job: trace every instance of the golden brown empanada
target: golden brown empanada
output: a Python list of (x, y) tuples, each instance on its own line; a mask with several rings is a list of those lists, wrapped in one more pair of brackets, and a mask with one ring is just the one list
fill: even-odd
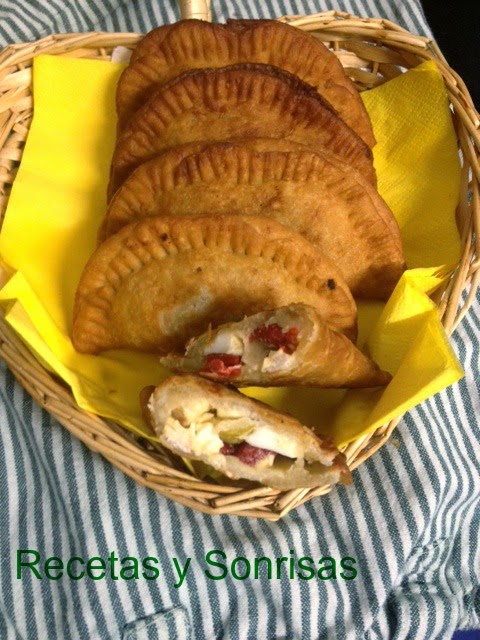
[(348, 288), (337, 267), (317, 252), (308, 241), (279, 223), (265, 218), (236, 216), (231, 217), (169, 218), (149, 218), (126, 227), (99, 246), (85, 268), (76, 293), (72, 337), (75, 348), (80, 352), (95, 353), (108, 349), (129, 348), (165, 354), (173, 350), (181, 350), (189, 339), (205, 331), (210, 326), (241, 319), (246, 315), (296, 302), (303, 302), (314, 307), (329, 325), (354, 339), (356, 334), (356, 307)]
[(354, 297), (388, 299), (405, 268), (400, 232), (392, 213), (378, 193), (360, 174), (334, 156), (323, 151), (312, 152), (305, 147), (285, 140), (261, 139), (246, 139), (229, 143), (204, 144), (194, 143), (174, 148), (139, 166), (117, 191), (110, 203), (105, 221), (100, 233), (100, 241), (118, 231), (122, 226), (142, 217), (161, 215), (183, 216), (207, 213), (211, 215), (246, 214), (268, 216), (302, 234), (339, 267)]
[(225, 324), (190, 341), (183, 357), (173, 354), (160, 359), (162, 364), (178, 373), (195, 373), (215, 381), (227, 382), (236, 386), (287, 386), (298, 385), (331, 388), (361, 388), (387, 385), (391, 378), (390, 374), (381, 370), (373, 361), (366, 356), (345, 336), (329, 328), (314, 309), (303, 304), (292, 304), (275, 310), (263, 312), (248, 317), (239, 322)]
[(281, 490), (338, 483), (349, 484), (351, 479), (344, 455), (327, 439), (319, 436), (291, 416), (216, 383), (193, 376), (172, 376), (151, 392), (149, 388), (142, 395), (145, 416), (163, 446), (183, 457), (202, 461), (230, 478), (251, 480)]
[(133, 53), (130, 64), (120, 78), (117, 94), (117, 109), (121, 127), (144, 102), (155, 85), (162, 84), (189, 69), (212, 67), (217, 68), (239, 63), (261, 63), (275, 66), (294, 74), (317, 89), (333, 106), (345, 122), (371, 147), (375, 144), (370, 120), (358, 92), (353, 83), (346, 75), (337, 57), (312, 35), (284, 23), (272, 20), (229, 20), (226, 25), (195, 20), (184, 20), (172, 25), (162, 26), (150, 32), (137, 46)]
[(313, 89), (291, 74), (266, 65), (248, 65), (244, 64), (218, 69), (206, 69), (187, 72), (157, 89), (131, 119), (119, 135), (112, 160), (112, 173), (108, 191), (110, 198), (120, 185), (137, 166), (165, 150), (187, 142), (228, 140), (234, 138), (257, 137), (284, 138), (307, 145), (315, 150), (325, 148), (341, 157), (371, 182), (376, 182), (371, 150), (336, 114), (329, 104)]
[[(125, 225), (145, 217), (160, 215), (165, 215), (165, 211), (160, 211), (160, 207), (155, 207), (150, 189), (149, 183), (154, 176), (147, 168), (152, 162), (156, 167), (154, 173), (158, 180), (157, 186), (164, 185), (171, 191), (176, 186), (172, 183), (173, 173), (185, 157), (201, 152), (212, 144), (207, 141), (200, 141), (176, 146), (152, 158), (139, 166), (115, 193), (108, 206), (106, 214), (98, 233), (98, 244), (121, 229)], [(125, 185), (129, 182), (130, 178), (134, 179), (132, 191), (128, 186), (127, 191), (123, 192), (126, 197), (126, 203), (120, 193)], [(133, 176), (137, 174), (142, 177), (144, 171), (141, 167), (146, 167), (148, 174), (137, 185)], [(118, 207), (113, 203), (118, 201)], [(120, 196), (117, 201), (117, 192)], [(148, 193), (143, 190), (147, 189)]]

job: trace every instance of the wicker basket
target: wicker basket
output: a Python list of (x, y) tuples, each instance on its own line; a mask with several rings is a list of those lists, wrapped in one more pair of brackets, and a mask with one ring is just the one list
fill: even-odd
[[(480, 147), (479, 118), (463, 81), (448, 65), (435, 43), (427, 38), (413, 35), (391, 22), (381, 19), (361, 19), (341, 12), (328, 12), (306, 17), (297, 16), (280, 18), (286, 22), (309, 31), (333, 49), (360, 90), (374, 87), (429, 59), (435, 59), (446, 83), (463, 163), (461, 197), (457, 211), (457, 221), (463, 244), (463, 255), (453, 276), (443, 290), (437, 293), (438, 312), (449, 335), (464, 315), (474, 297), (480, 276), (478, 256), (480, 239), (479, 187), (480, 171), (478, 156)], [(69, 390), (57, 379), (42, 367), (4, 320), (0, 317), (0, 353), (17, 379), (39, 404), (92, 450), (100, 453), (114, 465), (141, 484), (151, 488), (180, 503), (209, 514), (232, 514), (278, 520), (290, 510), (312, 498), (330, 492), (330, 486), (281, 492), (264, 487), (248, 489), (233, 484), (221, 485), (196, 479), (162, 450), (116, 425), (89, 414), (77, 407)], [(89, 33), (53, 35), (34, 43), (9, 46), (0, 54), (0, 213), (3, 217), (32, 117), (31, 68), (33, 57), (40, 53), (74, 56), (82, 58), (108, 58), (114, 45), (133, 47), (142, 36), (131, 34)], [(354, 469), (385, 443), (397, 423), (393, 422), (351, 443), (344, 449), (350, 468)], [(208, 19), (208, 2), (186, 1), (182, 5), (182, 17), (194, 16)], [(469, 284), (470, 289), (462, 308), (458, 308), (461, 294)]]

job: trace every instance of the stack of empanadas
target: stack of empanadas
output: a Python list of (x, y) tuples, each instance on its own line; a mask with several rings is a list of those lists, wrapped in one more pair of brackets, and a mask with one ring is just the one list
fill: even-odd
[(373, 185), (338, 156), (325, 149), (313, 151), (289, 140), (275, 140), (264, 138), (245, 138), (227, 142), (210, 143), (198, 142), (175, 147), (140, 165), (119, 188), (111, 199), (99, 236), (102, 241), (124, 226), (139, 219), (165, 213), (171, 216), (224, 215), (262, 215), (275, 220), (304, 236), (317, 250), (330, 258), (340, 270), (355, 297), (387, 299), (404, 269), (404, 262), (400, 234), (395, 219)]
[(221, 385), (364, 387), (386, 385), (391, 377), (356, 348), (356, 297), (388, 299), (405, 267), (399, 229), (393, 215), (377, 192), (371, 148), (375, 142), (370, 120), (357, 91), (334, 54), (312, 36), (283, 23), (265, 20), (230, 21), (225, 25), (186, 20), (154, 30), (141, 41), (121, 77), (117, 89), (118, 135), (112, 160), (107, 212), (98, 234), (99, 246), (86, 266), (76, 293), (72, 339), (80, 352), (96, 354), (108, 349), (129, 348), (160, 354), (163, 364), (184, 375), (168, 379), (145, 404), (145, 414), (165, 446), (185, 457), (202, 460), (228, 476), (259, 481), (282, 490), (339, 481), (350, 477), (342, 454), (294, 420)]

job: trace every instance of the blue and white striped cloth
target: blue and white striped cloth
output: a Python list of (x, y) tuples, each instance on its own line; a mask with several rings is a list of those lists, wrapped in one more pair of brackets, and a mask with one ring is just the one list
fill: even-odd
[[(480, 296), (453, 337), (454, 347), (467, 373), (465, 379), (411, 411), (396, 430), (392, 440), (355, 472), (353, 486), (335, 488), (328, 496), (311, 501), (277, 523), (230, 517), (209, 517), (183, 507), (135, 484), (98, 455), (90, 452), (30, 399), (2, 365), (0, 385), (0, 639), (51, 639), (265, 639), (352, 638), (450, 639), (456, 629), (480, 628), (480, 373)], [(145, 32), (156, 25), (179, 19), (173, 0), (164, 2), (103, 0), (3, 0), (0, 9), (0, 44), (33, 40), (51, 33), (99, 30)], [(230, 17), (275, 17), (285, 14), (306, 14), (334, 8), (357, 14), (390, 18), (414, 32), (429, 34), (418, 0), (284, 1), (223, 0), (212, 2), (215, 21)], [(338, 565), (336, 579), (290, 577), (290, 559), (306, 558), (355, 559), (355, 578), (343, 579)], [(106, 563), (108, 576), (95, 580), (88, 577), (47, 579), (44, 563), (54, 556), (66, 563), (72, 558), (71, 575), (81, 576), (83, 561), (97, 557)], [(128, 558), (157, 558), (156, 570), (135, 578)], [(253, 569), (255, 557), (287, 558), (269, 580), (265, 560), (256, 579)], [(20, 554), (25, 562), (39, 559), (39, 579), (29, 567), (17, 578), (17, 551), (34, 549), (40, 556)], [(249, 577), (243, 580), (232, 577), (231, 564), (238, 557), (248, 558), (253, 568)], [(215, 549), (226, 554), (209, 556), (229, 569), (226, 578), (214, 580), (207, 575), (221, 576), (222, 568), (206, 564), (206, 554)], [(53, 561), (46, 567), (52, 577), (59, 577), (58, 564)], [(246, 573), (246, 562), (236, 562), (237, 577)], [(177, 567), (183, 569), (191, 558), (181, 586)]]

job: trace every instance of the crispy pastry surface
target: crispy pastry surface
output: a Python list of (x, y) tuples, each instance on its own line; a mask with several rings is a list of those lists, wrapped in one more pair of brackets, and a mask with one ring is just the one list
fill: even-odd
[(337, 155), (357, 169), (367, 180), (376, 183), (371, 150), (336, 114), (332, 108), (314, 89), (291, 74), (267, 65), (240, 64), (220, 69), (207, 69), (188, 71), (157, 89), (134, 115), (119, 135), (112, 160), (112, 171), (108, 191), (109, 198), (135, 168), (159, 153), (177, 145), (198, 141), (218, 141), (236, 138), (254, 137), (285, 138), (320, 150), (324, 148)]
[(236, 216), (231, 217), (169, 218), (161, 217), (149, 218), (125, 227), (99, 247), (85, 267), (76, 293), (72, 337), (75, 348), (81, 352), (93, 353), (116, 348), (129, 348), (165, 354), (172, 350), (182, 349), (188, 340), (206, 330), (208, 326), (241, 319), (246, 315), (296, 302), (303, 302), (315, 307), (328, 324), (354, 339), (356, 335), (356, 306), (348, 288), (337, 267), (318, 253), (308, 241), (282, 225), (266, 218)]
[(401, 238), (395, 218), (374, 187), (357, 172), (334, 156), (323, 151), (312, 152), (308, 148), (286, 140), (260, 139), (246, 139), (230, 143), (192, 143), (172, 149), (139, 166), (123, 184), (112, 199), (100, 235), (100, 241), (115, 233), (124, 225), (146, 216), (165, 215), (176, 216), (246, 214), (268, 216), (300, 233), (339, 267), (355, 297), (388, 299), (405, 268)]
[[(231, 478), (241, 478), (262, 483), (281, 490), (303, 487), (319, 486), (329, 483), (349, 483), (351, 479), (345, 458), (327, 438), (321, 437), (292, 417), (216, 383), (193, 376), (173, 376), (157, 387), (149, 397), (143, 396), (144, 413), (163, 445), (179, 455), (202, 461)], [(178, 416), (188, 426), (188, 416), (192, 409), (199, 406), (222, 416), (243, 416), (252, 420), (252, 424), (260, 422), (281, 438), (292, 442), (297, 449), (304, 451), (304, 456), (295, 460), (279, 459), (270, 467), (249, 466), (234, 456), (219, 453), (195, 454), (178, 439), (166, 435), (165, 425), (171, 416)]]
[[(178, 373), (196, 373), (215, 381), (224, 382), (238, 386), (287, 386), (298, 385), (331, 388), (363, 388), (387, 385), (391, 379), (390, 374), (381, 370), (371, 359), (366, 356), (345, 336), (329, 328), (314, 309), (303, 304), (293, 304), (286, 307), (253, 315), (239, 322), (223, 325), (191, 341), (184, 356), (171, 355), (161, 359), (162, 364)], [(274, 324), (280, 326), (285, 332), (292, 328), (298, 331), (298, 345), (290, 355), (281, 349), (273, 350), (250, 338), (257, 328)], [(243, 363), (238, 374), (227, 377), (218, 373), (204, 371), (206, 355), (218, 353), (223, 348), (234, 355), (240, 354)], [(280, 356), (277, 362), (273, 359)]]
[(226, 25), (195, 20), (184, 20), (172, 25), (162, 26), (150, 32), (137, 46), (132, 56), (130, 64), (121, 77), (117, 95), (117, 110), (122, 127), (144, 101), (155, 85), (164, 83), (188, 69), (211, 67), (222, 67), (238, 63), (261, 63), (273, 65), (296, 75), (317, 89), (334, 107), (346, 123), (359, 134), (371, 148), (375, 143), (371, 123), (359, 94), (351, 80), (346, 76), (341, 64), (335, 55), (310, 34), (286, 24), (271, 20), (229, 20)]

